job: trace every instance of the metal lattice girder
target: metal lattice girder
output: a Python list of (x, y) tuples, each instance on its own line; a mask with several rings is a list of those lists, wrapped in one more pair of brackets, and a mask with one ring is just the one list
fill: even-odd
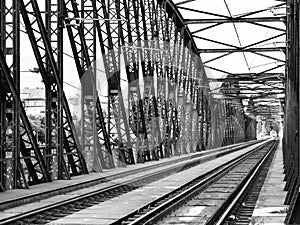
[(15, 86), (13, 79), (11, 75), (11, 72), (6, 62), (5, 56), (1, 49), (0, 54), (0, 61), (2, 76), (6, 82), (1, 84), (4, 90), (8, 90), (16, 101), (20, 103), (19, 107), (20, 111), (20, 116), (22, 124), (20, 131), (20, 143), (21, 141), (20, 151), (23, 157), (22, 162), (24, 162), (24, 166), (26, 165), (28, 171), (28, 175), (29, 179), (27, 181), (29, 185), (38, 184), (44, 182), (50, 182), (51, 180), (50, 175), (46, 167), (46, 165), (39, 147), (37, 143), (30, 123), (20, 99), (19, 92)]
[[(170, 31), (173, 31), (171, 37), (169, 34), (168, 38), (174, 42), (175, 42), (175, 45), (180, 45), (176, 48), (173, 48), (173, 55), (175, 60), (172, 61), (171, 66), (172, 71), (169, 76), (169, 80), (173, 79), (179, 82), (175, 82), (179, 84), (179, 88), (176, 89), (178, 90), (180, 89), (185, 90), (185, 87), (188, 87), (189, 90), (184, 93), (185, 96), (185, 94), (189, 95), (189, 99), (194, 97), (195, 88), (195, 84), (191, 79), (187, 78), (186, 74), (190, 74), (191, 70), (193, 70), (193, 74), (197, 70), (195, 66), (189, 67), (189, 65), (186, 66), (186, 62), (190, 62), (187, 59), (185, 62), (185, 51), (188, 51), (188, 49), (185, 49), (183, 44), (182, 43), (182, 38), (178, 38), (178, 31), (176, 30), (174, 34), (174, 29)], [(183, 70), (179, 71), (178, 72), (178, 68), (175, 68), (174, 64), (174, 62), (176, 66), (180, 64), (180, 60), (182, 60), (183, 61), (182, 66)], [(176, 56), (180, 56), (181, 49), (181, 45), (183, 48), (183, 52), (182, 56), (177, 58), (176, 60)], [(186, 71), (185, 67), (188, 67), (189, 72)], [(179, 92), (177, 92), (177, 95), (179, 95)], [(186, 129), (182, 129), (183, 132)], [(170, 26), (172, 29), (172, 24)]]
[[(110, 22), (109, 18), (118, 21), (117, 18), (116, 5), (114, 1), (109, 2), (108, 5), (103, 1), (93, 1), (94, 17), (96, 19), (95, 23), (100, 44), (102, 56), (109, 87), (108, 93), (109, 97), (108, 104), (108, 132), (112, 142), (116, 142), (114, 135), (117, 135), (117, 148), (119, 157), (123, 158), (122, 162), (128, 164), (133, 164), (135, 161), (133, 151), (133, 146), (131, 140), (129, 125), (124, 105), (122, 92), (120, 88), (120, 55), (119, 42), (117, 34), (119, 25), (118, 22)], [(115, 25), (110, 26), (110, 25), (115, 23)]]
[(151, 160), (151, 157), (149, 149), (149, 144), (147, 138), (147, 133), (144, 115), (144, 112), (139, 85), (139, 52), (138, 48), (140, 47), (137, 42), (140, 42), (140, 36), (138, 24), (136, 20), (136, 16), (138, 8), (135, 2), (131, 1), (127, 1), (115, 1), (116, 5), (117, 18), (120, 20), (124, 19), (128, 22), (119, 22), (119, 34), (115, 33), (119, 36), (119, 44), (122, 45), (122, 51), (124, 59), (128, 83), (128, 94), (129, 122), (132, 133), (133, 132), (131, 141), (135, 144), (138, 155), (143, 158), (138, 157), (137, 161), (142, 162)]
[(141, 151), (143, 157), (143, 161), (147, 161), (151, 160), (151, 155), (149, 147), (149, 143), (145, 120), (144, 107), (141, 97), (141, 93), (139, 85), (139, 66), (141, 46), (141, 38), (139, 20), (139, 9), (140, 9), (138, 1), (125, 0), (121, 1), (116, 1), (117, 15), (118, 20), (124, 19), (128, 22), (119, 22), (120, 29), (119, 30), (119, 37), (125, 64), (128, 83), (128, 94), (129, 116), (129, 121), (131, 129), (135, 138), (134, 143), (136, 141), (137, 151)]
[[(63, 174), (63, 170), (57, 165), (63, 165), (62, 161), (63, 159), (63, 131), (62, 98), (62, 94), (63, 90), (59, 87), (55, 81), (54, 75), (52, 72), (51, 63), (47, 57), (44, 57), (43, 60), (45, 67), (45, 71), (49, 77), (48, 82), (50, 81), (48, 88), (46, 88), (46, 99), (45, 122), (46, 133), (45, 144), (45, 159), (48, 170), (51, 171), (52, 179), (61, 179), (65, 178)], [(54, 58), (58, 64), (58, 73), (61, 81), (63, 80), (62, 75), (63, 68), (62, 67), (62, 50), (63, 46), (62, 37), (62, 28), (61, 30), (62, 22), (61, 17), (58, 17), (57, 14), (61, 14), (61, 5), (58, 5), (57, 1), (53, 0), (46, 0), (45, 5), (46, 10), (45, 17), (45, 27), (47, 34), (49, 40), (51, 45), (52, 51)], [(56, 150), (58, 152), (57, 157), (55, 154)], [(69, 175), (66, 175), (66, 178), (69, 178)], [(58, 60), (60, 56), (61, 60)], [(58, 170), (54, 169), (58, 167)]]
[[(20, 183), (20, 175), (19, 170), (21, 166), (20, 161), (20, 140), (19, 136), (20, 130), (20, 111), (18, 106), (20, 103), (13, 99), (11, 93), (7, 93), (6, 90), (1, 95), (1, 120), (0, 137), (1, 141), (0, 168), (1, 171), (0, 180), (3, 192), (6, 189), (22, 187), (27, 187), (27, 183), (23, 184)], [(9, 1), (9, 2), (2, 0), (0, 3), (1, 8), (0, 17), (0, 48), (5, 54), (6, 59), (11, 62), (9, 66), (12, 72), (14, 83), (18, 92), (20, 89), (20, 62), (19, 55), (20, 51), (19, 42), (20, 35), (19, 34), (19, 8), (15, 1)], [(8, 129), (12, 129), (12, 138), (7, 135)], [(9, 162), (9, 160), (10, 155), (13, 161)]]
[(160, 72), (157, 74), (158, 78), (158, 90), (160, 101), (161, 106), (160, 107), (162, 115), (162, 136), (164, 139), (164, 152), (166, 157), (170, 157), (172, 149), (172, 138), (171, 134), (172, 120), (172, 112), (171, 107), (172, 102), (169, 95), (169, 90), (168, 88), (170, 83), (172, 82), (170, 78), (173, 77), (172, 72), (171, 56), (170, 47), (173, 43), (171, 43), (171, 36), (170, 38), (171, 33), (169, 25), (170, 19), (168, 14), (162, 5), (158, 4), (157, 7), (157, 30), (158, 36), (157, 49), (162, 49), (163, 52), (158, 51), (159, 58), (160, 62), (157, 65)]
[[(1, 88), (2, 92), (1, 107), (1, 154), (3, 161), (1, 160), (2, 177), (1, 182), (2, 190), (14, 188), (28, 188), (28, 184), (31, 185), (51, 181), (49, 174), (46, 169), (39, 147), (34, 136), (33, 131), (19, 97), (20, 89), (20, 45), (20, 31), (19, 8), (18, 1), (1, 1), (1, 24), (0, 28), (1, 50), (3, 54), (1, 54), (1, 66), (2, 70), (1, 77)], [(6, 133), (2, 132), (9, 127), (12, 129), (12, 139), (5, 137)], [(12, 142), (9, 148), (8, 138)], [(23, 170), (23, 167), (26, 167), (27, 171)], [(19, 156), (21, 152), (23, 157)]]
[[(104, 66), (108, 82), (108, 93), (109, 97), (108, 104), (108, 132), (111, 142), (115, 142), (114, 137), (115, 133), (118, 139), (117, 144), (119, 151), (119, 156), (123, 157), (123, 162), (127, 164), (134, 164), (135, 161), (133, 151), (133, 146), (131, 141), (129, 125), (124, 105), (122, 92), (120, 88), (120, 54), (118, 34), (119, 22), (110, 22), (109, 17), (113, 20), (118, 21), (115, 2), (113, 1), (107, 5), (105, 1), (99, 0), (97, 1), (92, 1), (93, 6), (96, 30), (97, 30)], [(115, 23), (112, 27), (111, 23)]]
[(158, 154), (160, 158), (165, 157), (163, 149), (163, 143), (165, 142), (164, 131), (164, 116), (163, 112), (164, 98), (164, 93), (162, 89), (165, 86), (162, 86), (163, 69), (162, 60), (162, 55), (160, 51), (161, 48), (159, 38), (159, 19), (158, 10), (157, 6), (154, 1), (150, 2), (147, 2), (148, 7), (147, 12), (152, 21), (149, 27), (151, 31), (149, 35), (151, 46), (148, 47), (155, 49), (152, 52), (152, 57), (153, 79), (157, 79), (157, 87), (154, 86), (155, 93), (156, 97), (154, 102), (157, 106), (154, 106), (154, 112), (156, 119), (156, 128), (158, 131), (160, 141), (159, 143)]
[(141, 14), (139, 23), (141, 35), (141, 38), (144, 42), (144, 46), (140, 50), (141, 64), (143, 73), (144, 81), (144, 89), (143, 98), (145, 107), (146, 117), (146, 126), (150, 147), (149, 146), (153, 159), (158, 159), (158, 154), (157, 150), (160, 151), (161, 137), (161, 131), (159, 126), (159, 122), (157, 104), (157, 97), (155, 92), (154, 81), (154, 63), (155, 59), (152, 51), (155, 47), (154, 39), (156, 38), (154, 33), (155, 27), (153, 15), (153, 7), (154, 1), (145, 0), (147, 1), (140, 0), (140, 12)]
[(164, 115), (163, 111), (164, 101), (164, 86), (162, 86), (163, 68), (163, 62), (162, 55), (160, 51), (161, 48), (159, 38), (159, 29), (160, 31), (158, 16), (158, 11), (157, 6), (154, 2), (150, 3), (148, 0), (148, 7), (149, 5), (148, 12), (150, 17), (153, 21), (151, 24), (151, 47), (155, 49), (152, 56), (153, 68), (153, 79), (157, 79), (157, 85), (158, 86), (154, 87), (156, 96), (154, 103), (157, 105), (154, 108), (155, 117), (157, 118), (156, 125), (156, 129), (159, 129), (158, 133), (160, 136), (160, 141), (159, 143), (158, 154), (160, 158), (166, 157), (163, 150), (163, 143), (165, 142), (164, 127)]
[(196, 127), (197, 131), (196, 129), (197, 135), (197, 144), (196, 151), (201, 151), (201, 128), (202, 130), (201, 123), (201, 104), (202, 106), (201, 97), (201, 89), (203, 88), (198, 87), (197, 90), (197, 99), (196, 97), (197, 104), (196, 102), (197, 106), (197, 110), (196, 108), (197, 114), (197, 121), (196, 119), (197, 123)]
[(175, 15), (168, 15), (167, 21), (168, 21), (166, 29), (167, 30), (166, 34), (166, 38), (169, 42), (165, 51), (168, 54), (167, 63), (168, 66), (166, 67), (168, 84), (167, 88), (168, 92), (168, 99), (170, 106), (173, 110), (171, 112), (169, 116), (170, 122), (169, 120), (170, 132), (171, 132), (169, 140), (171, 146), (173, 150), (173, 154), (178, 154), (176, 147), (176, 136), (173, 132), (177, 125), (174, 116), (177, 105), (177, 98), (179, 91), (179, 86), (177, 81), (178, 79), (178, 73), (179, 69), (178, 66), (179, 56), (180, 40), (180, 36), (179, 29), (175, 23)]
[(186, 129), (186, 111), (185, 98), (183, 95), (179, 95), (178, 104), (179, 102), (179, 109), (180, 127), (180, 152), (183, 154), (187, 154), (188, 152), (187, 148)]
[(151, 124), (147, 124), (147, 132), (148, 139), (152, 143), (151, 147), (152, 158), (157, 158), (157, 154), (156, 150), (161, 151), (162, 138), (161, 135), (161, 130), (159, 126), (159, 121), (158, 114), (156, 88), (154, 87), (155, 73), (155, 52), (160, 50), (156, 48), (157, 41), (158, 39), (156, 35), (157, 26), (156, 22), (155, 7), (155, 3), (148, 1), (143, 1), (141, 0), (138, 5), (138, 10), (135, 10), (135, 20), (137, 31), (140, 35), (137, 41), (137, 45), (140, 55), (141, 66), (142, 68), (144, 80), (144, 100), (149, 101), (152, 97), (151, 111), (147, 111), (149, 112), (147, 116), (155, 120)]
[(180, 33), (180, 37), (179, 42), (180, 46), (179, 47), (179, 53), (180, 57), (178, 60), (177, 64), (180, 65), (180, 69), (178, 73), (177, 83), (178, 85), (178, 95), (177, 93), (178, 99), (178, 106), (180, 114), (179, 119), (180, 117), (180, 138), (179, 140), (181, 148), (181, 153), (187, 153), (186, 146), (186, 140), (185, 131), (186, 133), (185, 124), (185, 105), (186, 99), (184, 90), (185, 90), (186, 75), (185, 71), (186, 67), (187, 47), (186, 49), (185, 42), (184, 29), (182, 29)]
[[(82, 109), (81, 116), (82, 114), (81, 127), (81, 134), (82, 143), (84, 151), (84, 155), (88, 165), (89, 170), (100, 171), (102, 170), (101, 165), (107, 166), (103, 160), (101, 155), (100, 163), (96, 161), (100, 159), (97, 156), (97, 141), (98, 137), (97, 133), (96, 114), (96, 101), (97, 97), (96, 82), (96, 77), (98, 62), (97, 64), (96, 35), (96, 31), (93, 18), (94, 14), (92, 4), (90, 0), (81, 0), (81, 10), (80, 14), (82, 19), (80, 22), (82, 24), (87, 52), (90, 62), (93, 62), (90, 67), (91, 74), (86, 73), (84, 76), (91, 76), (93, 81), (92, 83), (92, 87), (88, 88), (83, 88), (81, 94), (82, 105)], [(86, 62), (82, 62), (83, 64)], [(84, 61), (84, 54), (83, 59)], [(82, 78), (85, 79), (85, 77)]]
[(209, 102), (206, 95), (203, 92), (202, 99), (203, 104), (202, 107), (202, 125), (203, 135), (202, 148), (205, 149), (207, 148), (208, 144), (209, 126), (209, 121), (210, 123), (209, 116)]
[(224, 117), (225, 119), (224, 103), (223, 101), (218, 99), (214, 99), (212, 105), (212, 111), (215, 113), (212, 115), (211, 126), (211, 137), (209, 145), (210, 148), (214, 148), (221, 147), (223, 141), (225, 129), (225, 124)]
[[(30, 1), (21, 1), (20, 4), (22, 16), (39, 68), (41, 74), (47, 91), (52, 92), (50, 97), (52, 105), (51, 108), (54, 117), (53, 121), (57, 127), (58, 131), (61, 130), (58, 134), (57, 138), (58, 140), (58, 145), (53, 149), (49, 145), (52, 157), (57, 154), (57, 162), (54, 157), (52, 167), (58, 167), (56, 178), (61, 179), (70, 178), (70, 171), (72, 176), (84, 173), (88, 173), (86, 167), (75, 132), (75, 130), (71, 131), (74, 127), (72, 123), (72, 119), (65, 94), (63, 94), (62, 79), (61, 75), (62, 71), (58, 71), (57, 64), (57, 63), (53, 55), (53, 50), (45, 28), (37, 2), (34, 0)], [(51, 134), (48, 138), (52, 139)], [(62, 65), (60, 61), (58, 65)], [(59, 142), (63, 140), (63, 144)], [(47, 128), (51, 130), (54, 128)]]
[[(90, 59), (88, 47), (85, 40), (84, 33), (83, 23), (81, 23), (79, 12), (77, 4), (75, 0), (67, 0), (63, 2), (64, 8), (63, 12), (65, 19), (66, 26), (72, 50), (75, 62), (79, 77), (82, 83), (82, 89), (85, 91), (92, 90), (96, 87), (94, 69)], [(95, 104), (97, 125), (98, 139), (94, 140), (96, 141), (97, 149), (94, 150), (100, 159), (101, 165), (94, 165), (94, 169), (101, 168), (113, 168), (114, 165), (111, 148), (111, 144), (109, 138), (109, 134), (105, 126), (105, 120), (100, 101), (98, 96), (94, 96), (96, 99), (96, 106)], [(99, 163), (99, 161), (97, 160), (94, 162)], [(75, 20), (75, 24), (71, 23)]]

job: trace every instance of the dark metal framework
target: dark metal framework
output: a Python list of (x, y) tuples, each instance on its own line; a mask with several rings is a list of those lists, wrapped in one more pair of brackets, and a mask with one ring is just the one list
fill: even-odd
[[(184, 24), (189, 26), (197, 24), (198, 27), (193, 26), (192, 32), (195, 41), (201, 41), (201, 43), (208, 43), (213, 48), (203, 48), (204, 44), (198, 48), (198, 53), (209, 59), (203, 62), (204, 67), (223, 75), (223, 79), (213, 79), (213, 81), (222, 82), (238, 82), (238, 85), (241, 90), (237, 95), (230, 95), (230, 97), (235, 98), (249, 99), (249, 96), (261, 100), (280, 93), (284, 93), (285, 75), (272, 76), (280, 69), (285, 67), (286, 57), (279, 57), (278, 53), (286, 54), (286, 42), (279, 43), (273, 47), (265, 47), (273, 41), (274, 43), (282, 37), (286, 37), (286, 29), (282, 28), (282, 24), (286, 24), (286, 16), (289, 12), (285, 2), (281, 3), (274, 1), (274, 6), (233, 16), (230, 11), (230, 7), (225, 0), (223, 5), (227, 7), (227, 12), (223, 14), (218, 14), (212, 11), (204, 11), (200, 9), (192, 8), (193, 1), (181, 1), (177, 3), (178, 9), (182, 12), (191, 12), (200, 16), (196, 19), (185, 19)], [(236, 54), (241, 54), (245, 61), (247, 67), (250, 70), (246, 54), (252, 54), (265, 59), (276, 61), (276, 65), (253, 73), (253, 72), (237, 74), (222, 68), (224, 64), (221, 60)], [(273, 31), (274, 35), (267, 37), (263, 37), (252, 43), (243, 46), (240, 39), (242, 32), (237, 28), (237, 24), (249, 24), (253, 25), (251, 29), (255, 32), (256, 27), (262, 29)], [(216, 30), (223, 25), (228, 23), (232, 24), (236, 35), (232, 39), (237, 38), (240, 43), (236, 45), (221, 41), (220, 38), (205, 37), (204, 33), (213, 29)], [(281, 12), (272, 16), (260, 16), (264, 13), (281, 8)], [(252, 113), (256, 115), (260, 113), (260, 108), (258, 107)], [(272, 89), (265, 95), (265, 88)], [(278, 102), (278, 111), (281, 111), (281, 106)], [(218, 67), (212, 64), (219, 62)], [(278, 90), (284, 90), (279, 93)], [(198, 4), (201, 8), (201, 3)], [(247, 82), (244, 82), (246, 78)]]
[[(37, 184), (51, 181), (50, 174), (46, 167), (42, 152), (38, 145), (28, 118), (20, 99), (20, 19), (19, 15), (20, 9), (19, 1), (1, 1), (1, 47), (0, 52), (1, 74), (1, 186), (1, 190), (16, 188), (28, 188), (28, 185)], [(12, 137), (8, 137), (8, 129), (12, 130)]]
[[(282, 74), (268, 71), (257, 74), (229, 74), (223, 81), (227, 84), (222, 86), (222, 94), (225, 99), (215, 100), (211, 95), (205, 70), (199, 52), (213, 52), (217, 49), (199, 49), (194, 41), (199, 37), (192, 33), (186, 25), (193, 21), (185, 21), (176, 5), (168, 0), (47, 0), (43, 1), (31, 0), (19, 0), (9, 1), (1, 0), (0, 35), (1, 90), (0, 119), (1, 124), (0, 185), (1, 190), (24, 187), (31, 185), (58, 179), (69, 179), (74, 176), (137, 163), (194, 152), (255, 138), (247, 130), (248, 124), (254, 134), (253, 121), (244, 122), (245, 117), (241, 103), (243, 96), (236, 93), (255, 91), (261, 98), (263, 87), (246, 87), (242, 82), (251, 82), (259, 85), (285, 78)], [(36, 62), (46, 90), (45, 119), (46, 136), (45, 147), (38, 142), (20, 99), (20, 31), (28, 36)], [(64, 61), (64, 52), (67, 44), (64, 40), (69, 41), (75, 66), (81, 83), (81, 113), (80, 124), (74, 124), (71, 111), (64, 90)], [(259, 49), (253, 45), (244, 47), (236, 46), (228, 46), (220, 51), (231, 53), (242, 51), (247, 51), (262, 55), (267, 51), (275, 51), (269, 48)], [(97, 88), (98, 82), (107, 83), (108, 91), (103, 97)], [(105, 74), (106, 80), (98, 80), (99, 71)], [(239, 86), (231, 84), (236, 81), (240, 81)], [(20, 29), (20, 24), (24, 25), (26, 31)], [(219, 112), (217, 118), (212, 111)], [(274, 94), (273, 89), (267, 96)], [(255, 24), (260, 21), (250, 20)], [(264, 106), (259, 106), (261, 111)]]
[(299, 21), (300, 23), (299, 14), (300, 7), (298, 1), (290, 0), (287, 2), (290, 12), (287, 18), (287, 38), (288, 42), (287, 51), (287, 61), (286, 94), (284, 109), (285, 107), (284, 130), (284, 137), (283, 141), (284, 153), (284, 164), (286, 185), (284, 189), (288, 192), (284, 203), (290, 205), (285, 223), (288, 224), (296, 224), (300, 223), (300, 218), (299, 214), (300, 206), (300, 197), (299, 192), (300, 182), (299, 173), (300, 175), (299, 139), (299, 95), (300, 93), (299, 86)]
[[(86, 167), (75, 132), (70, 112), (66, 98), (63, 93), (62, 76), (62, 62), (54, 58), (54, 54), (56, 54), (58, 59), (61, 59), (62, 50), (60, 46), (62, 39), (59, 29), (62, 29), (62, 21), (58, 17), (57, 24), (57, 28), (53, 30), (49, 23), (47, 29), (51, 31), (51, 36), (57, 36), (57, 51), (53, 49), (42, 18), (37, 2), (34, 0), (32, 1), (20, 1), (20, 7), (22, 16), (39, 68), (42, 77), (45, 84), (46, 93), (46, 108), (48, 111), (46, 114), (46, 136), (46, 150), (45, 154), (51, 159), (47, 161), (48, 170), (51, 170), (58, 175), (52, 175), (56, 178), (61, 179), (69, 179), (71, 175), (75, 175), (87, 173)], [(62, 12), (62, 6), (58, 4), (57, 13)], [(53, 137), (53, 132), (54, 133), (58, 136)], [(51, 18), (47, 18), (47, 20), (51, 20)], [(53, 131), (55, 128), (56, 132)]]

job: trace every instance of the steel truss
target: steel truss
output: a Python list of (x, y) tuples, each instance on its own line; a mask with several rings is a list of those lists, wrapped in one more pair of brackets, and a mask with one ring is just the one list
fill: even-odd
[[(87, 107), (89, 117), (91, 121), (84, 121), (89, 123), (91, 128), (97, 120), (97, 137), (94, 141), (97, 148), (93, 149), (85, 149), (85, 151), (92, 151), (92, 156), (91, 160), (93, 161), (91, 169), (93, 170), (100, 171), (104, 168), (113, 168), (114, 166), (111, 147), (109, 139), (109, 134), (105, 126), (105, 121), (100, 101), (94, 89), (95, 85), (95, 76), (94, 69), (95, 65), (92, 65), (91, 59), (88, 51), (93, 51), (93, 45), (87, 45), (84, 34), (84, 23), (79, 22), (80, 15), (76, 1), (71, 0), (69, 1), (64, 1), (64, 8), (63, 13), (65, 20), (67, 30), (74, 57), (77, 70), (82, 83), (83, 95), (84, 102), (83, 107)], [(87, 139), (85, 129), (87, 128), (83, 124), (82, 133), (82, 138)], [(95, 136), (95, 128), (92, 128), (93, 132), (93, 139)], [(71, 21), (75, 21), (75, 25), (71, 25)], [(93, 93), (89, 93), (89, 89), (93, 91)], [(91, 116), (94, 111), (97, 114)], [(91, 119), (95, 117), (95, 121)]]
[[(266, 86), (271, 88), (274, 90), (279, 90), (284, 87), (284, 76), (278, 77), (272, 76), (272, 73), (276, 73), (277, 70), (284, 67), (286, 60), (278, 56), (278, 53), (283, 52), (285, 55), (286, 49), (286, 43), (279, 43), (275, 44), (278, 39), (286, 36), (286, 29), (282, 28), (281, 24), (286, 24), (286, 13), (287, 15), (289, 10), (284, 2), (279, 4), (274, 0), (274, 6), (245, 13), (235, 16), (231, 16), (230, 8), (224, 0), (229, 14), (218, 14), (211, 11), (204, 11), (200, 9), (195, 9), (191, 7), (193, 1), (183, 1), (176, 4), (179, 11), (186, 12), (197, 13), (200, 18), (194, 19), (185, 19), (183, 24), (190, 25), (197, 24), (201, 25), (200, 28), (193, 28), (192, 32), (191, 32), (195, 40), (199, 40), (216, 47), (208, 48), (200, 47), (197, 52), (204, 56), (208, 56), (210, 53), (209, 59), (203, 62), (205, 67), (215, 72), (223, 74), (228, 77), (221, 79), (216, 79), (220, 82), (224, 81), (229, 82), (239, 82), (239, 87), (238, 88), (250, 90), (253, 84), (259, 84), (261, 88), (256, 87), (256, 91), (247, 92), (236, 95), (229, 95), (232, 97), (247, 99), (250, 95), (261, 98), (268, 97), (268, 95), (264, 95), (263, 90)], [(277, 65), (266, 70), (262, 70), (252, 74), (247, 75), (246, 79), (253, 78), (251, 83), (244, 83), (245, 77), (222, 68), (222, 65), (221, 59), (242, 53), (248, 68), (249, 68), (248, 62), (245, 54), (253, 54), (266, 59), (276, 61)], [(263, 28), (272, 31), (275, 34), (267, 38), (263, 38), (247, 45), (241, 45), (240, 36), (239, 36), (242, 32), (238, 30), (236, 24), (238, 23), (255, 25), (251, 27)], [(219, 27), (230, 22), (234, 28), (238, 39), (240, 45), (235, 45), (202, 35), (203, 33)], [(286, 12), (272, 16), (261, 16), (261, 14), (276, 8), (281, 8), (286, 10)], [(266, 44), (270, 43), (274, 40), (274, 47), (266, 47)], [(216, 62), (220, 62), (219, 66), (213, 66), (211, 65)], [(260, 110), (258, 107), (255, 113), (259, 114)], [(278, 83), (273, 83), (274, 81)], [(271, 94), (276, 94), (275, 92)]]
[(284, 132), (283, 145), (285, 177), (286, 182), (285, 189), (287, 193), (285, 201), (289, 206), (285, 222), (287, 224), (296, 224), (300, 223), (299, 211), (300, 207), (300, 200), (299, 189), (300, 185), (299, 146), (299, 96), (300, 92), (299, 87), (299, 8), (300, 10), (299, 2), (292, 0), (287, 1), (290, 12), (287, 18), (287, 38), (288, 42), (287, 51), (287, 61), (286, 94), (284, 106), (285, 111), (284, 126)]
[[(20, 4), (21, 12), (23, 19), (43, 80), (46, 90), (46, 103), (48, 111), (46, 114), (46, 145), (45, 154), (50, 157), (46, 159), (48, 170), (53, 172), (52, 177), (60, 179), (69, 179), (71, 175), (77, 175), (87, 173), (85, 162), (83, 158), (75, 131), (67, 101), (63, 93), (62, 76), (62, 63), (60, 59), (62, 58), (61, 44), (62, 38), (59, 29), (61, 29), (62, 21), (58, 18), (57, 23), (58, 28), (53, 30), (51, 18), (46, 19), (50, 20), (47, 28), (50, 30), (51, 37), (56, 36), (57, 46), (56, 44), (57, 51), (53, 50), (49, 37), (47, 34), (45, 26), (37, 2), (34, 0), (32, 1), (21, 1)], [(58, 8), (57, 12), (60, 13), (62, 10), (62, 6), (57, 3)], [(57, 54), (57, 59), (54, 58), (54, 53)], [(54, 132), (57, 136), (56, 137), (52, 136)], [(52, 5), (49, 1), (48, 4)], [(52, 11), (49, 16), (51, 17)]]
[[(48, 171), (40, 148), (38, 144), (29, 120), (20, 99), (20, 21), (19, 14), (20, 10), (18, 1), (1, 1), (1, 47), (0, 51), (1, 75), (1, 157), (1, 182), (0, 189), (3, 191), (7, 189), (18, 188), (28, 188), (28, 185), (38, 184), (43, 182), (47, 182), (51, 181), (50, 175)], [(8, 137), (8, 129), (12, 130), (12, 137)]]
[[(230, 73), (224, 80), (228, 85), (224, 85), (222, 90), (228, 99), (219, 101), (214, 107), (203, 63), (198, 55), (200, 51), (213, 52), (217, 49), (199, 49), (195, 43), (195, 38), (202, 38), (190, 32), (176, 5), (166, 0), (46, 0), (42, 3), (36, 0), (7, 1), (1, 0), (1, 7), (1, 34), (0, 38), (1, 86), (1, 124), (0, 187), (2, 191), (60, 179), (69, 179), (74, 176), (91, 172), (100, 172), (104, 170), (193, 152), (243, 141), (246, 136), (246, 127), (240, 100), (233, 99), (237, 92), (254, 91), (260, 94), (264, 87), (247, 88), (241, 84), (235, 91), (236, 86), (229, 85), (237, 80), (263, 85), (267, 82), (276, 87), (277, 78), (284, 79), (282, 75), (268, 71), (250, 75)], [(45, 87), (46, 105), (45, 114), (46, 141), (45, 146), (37, 143), (35, 134), (20, 99), (20, 26), (23, 22), (27, 34)], [(66, 38), (70, 43), (73, 58), (81, 84), (81, 109), (80, 132), (75, 127), (67, 99), (64, 93), (64, 51)], [(242, 51), (255, 52), (270, 58), (265, 52), (275, 50), (270, 48), (258, 49), (253, 45), (242, 47), (225, 45), (224, 51), (231, 53)], [(98, 82), (107, 83), (108, 90), (104, 101), (97, 88)], [(103, 65), (106, 81), (99, 80), (100, 65)], [(223, 116), (212, 118), (212, 110)], [(14, 144), (7, 147), (10, 140)], [(252, 19), (249, 23), (258, 23)], [(7, 135), (12, 130), (12, 137)]]

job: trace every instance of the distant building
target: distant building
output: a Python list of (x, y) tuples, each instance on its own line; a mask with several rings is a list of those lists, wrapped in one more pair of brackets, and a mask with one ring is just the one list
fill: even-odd
[(21, 90), (21, 100), (24, 106), (27, 113), (27, 114), (32, 115), (40, 115), (45, 113), (45, 90), (46, 89), (37, 87), (38, 88), (32, 88), (26, 87)]

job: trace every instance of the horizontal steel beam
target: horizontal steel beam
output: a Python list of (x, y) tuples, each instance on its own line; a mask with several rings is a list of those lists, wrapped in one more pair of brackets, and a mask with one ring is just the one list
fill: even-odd
[(235, 88), (231, 87), (222, 87), (221, 90), (230, 91), (269, 91), (271, 92), (275, 90), (281, 90), (281, 88), (277, 87), (279, 88), (267, 88), (259, 87), (255, 88), (247, 87), (243, 86), (243, 87), (238, 88), (240, 87)]
[(208, 78), (207, 80), (210, 82), (239, 82), (248, 81), (252, 82), (263, 81), (261, 82), (268, 81), (281, 81), (279, 77), (283, 77), (285, 75), (282, 73), (264, 73), (260, 74), (250, 73), (246, 73), (242, 74), (235, 74), (231, 75), (234, 77), (218, 78)]
[(243, 52), (274, 52), (281, 51), (283, 52), (287, 49), (284, 47), (270, 47), (268, 48), (245, 48), (247, 49), (241, 48), (237, 48), (233, 49), (229, 48), (211, 49), (198, 49), (198, 53), (226, 53)]
[(246, 23), (251, 22), (249, 23), (256, 22), (285, 22), (286, 20), (286, 18), (282, 16), (283, 17), (267, 17), (249, 18), (238, 18), (220, 19), (186, 19), (184, 20), (184, 24), (202, 24), (219, 23)]

